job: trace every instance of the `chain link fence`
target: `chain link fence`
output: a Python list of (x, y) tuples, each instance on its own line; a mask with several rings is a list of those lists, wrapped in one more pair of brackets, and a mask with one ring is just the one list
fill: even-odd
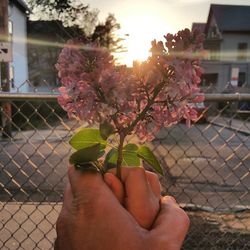
[[(250, 249), (250, 176), (249, 172), (250, 164), (250, 116), (249, 109), (240, 109), (242, 104), (249, 105), (250, 101), (250, 94), (206, 94), (205, 107), (200, 109), (202, 119), (188, 129), (184, 122), (170, 128), (162, 129), (157, 135), (155, 140), (149, 145), (160, 158), (165, 170), (165, 177), (161, 180), (164, 193), (174, 195), (183, 208), (189, 213), (191, 220), (191, 228), (182, 249)], [(2, 105), (0, 112), (2, 118), (10, 115), (4, 111), (3, 104), (11, 105), (12, 115), (8, 119), (11, 123), (11, 137), (4, 135), (0, 141), (0, 212), (1, 216), (0, 229), (0, 249), (52, 249), (56, 235), (55, 228), (56, 220), (61, 209), (63, 190), (67, 181), (66, 175), (68, 158), (71, 150), (67, 142), (75, 129), (84, 125), (76, 121), (70, 121), (65, 113), (56, 102), (56, 90), (51, 92), (43, 94), (38, 91), (29, 94), (0, 92), (0, 101)], [(0, 128), (4, 134), (4, 123)]]

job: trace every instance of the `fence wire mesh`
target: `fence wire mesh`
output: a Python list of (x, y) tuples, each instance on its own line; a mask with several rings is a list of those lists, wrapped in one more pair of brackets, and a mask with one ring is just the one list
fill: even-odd
[[(161, 180), (164, 193), (174, 195), (183, 208), (189, 213), (191, 221), (191, 228), (182, 249), (250, 249), (250, 176), (249, 172), (250, 160), (250, 115), (248, 109), (239, 109), (239, 95), (219, 95), (213, 94), (206, 96), (205, 108), (201, 112), (201, 119), (189, 128), (184, 123), (168, 128), (162, 129), (157, 135), (155, 140), (149, 145), (160, 158), (165, 171), (165, 177)], [(76, 121), (71, 121), (56, 102), (56, 90), (52, 93), (46, 94), (37, 93), (27, 94), (15, 94), (0, 92), (0, 100), (2, 107), (0, 111), (1, 118), (9, 115), (3, 107), (3, 103), (11, 105), (12, 111), (10, 119), (12, 127), (12, 137), (5, 136), (0, 139), (0, 211), (1, 215), (0, 230), (0, 249), (52, 249), (56, 235), (55, 228), (56, 220), (61, 208), (63, 192), (67, 179), (66, 175), (68, 158), (71, 150), (68, 144), (68, 140), (76, 128), (83, 125)], [(245, 104), (249, 105), (250, 101), (249, 95), (242, 96)], [(4, 133), (3, 123), (0, 131)]]

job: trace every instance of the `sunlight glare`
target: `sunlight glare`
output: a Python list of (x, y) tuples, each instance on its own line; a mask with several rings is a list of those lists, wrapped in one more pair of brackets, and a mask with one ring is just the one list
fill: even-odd
[(128, 20), (126, 20), (126, 24), (123, 30), (128, 30), (129, 35), (124, 44), (128, 51), (122, 56), (120, 61), (126, 65), (131, 66), (135, 60), (138, 61), (143, 61), (147, 59), (150, 55), (151, 41), (154, 39), (163, 39), (163, 35), (162, 30), (168, 31), (168, 27), (166, 27), (166, 23), (158, 17), (145, 13), (141, 15), (138, 14), (134, 16), (130, 16)]

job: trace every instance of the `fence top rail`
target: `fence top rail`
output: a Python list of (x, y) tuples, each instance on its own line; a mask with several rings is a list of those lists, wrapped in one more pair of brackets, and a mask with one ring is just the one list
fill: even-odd
[(21, 93), (12, 93), (0, 92), (0, 101), (5, 100), (15, 100), (32, 101), (41, 101), (39, 100), (48, 101), (56, 101), (59, 95), (58, 93)]
[[(12, 100), (35, 101), (43, 100), (44, 101), (56, 101), (59, 95), (58, 93), (14, 93), (0, 92), (0, 101), (8, 100)], [(214, 101), (250, 101), (250, 94), (246, 93), (223, 94), (220, 93), (213, 93), (209, 94), (205, 94), (205, 101), (211, 102)]]
[(250, 101), (250, 94), (246, 93), (240, 93), (228, 94), (216, 93), (213, 93), (209, 94), (205, 94), (205, 101), (237, 101)]

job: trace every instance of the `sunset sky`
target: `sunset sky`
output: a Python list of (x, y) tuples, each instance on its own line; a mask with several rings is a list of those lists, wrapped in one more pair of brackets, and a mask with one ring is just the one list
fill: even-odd
[(99, 16), (102, 21), (108, 13), (114, 13), (117, 20), (121, 25), (121, 29), (119, 33), (122, 35), (129, 34), (125, 45), (129, 51), (120, 56), (120, 62), (131, 65), (133, 60), (137, 59), (142, 60), (147, 58), (151, 40), (156, 39), (162, 39), (163, 35), (169, 32), (176, 32), (181, 29), (190, 28), (193, 22), (206, 22), (209, 10), (210, 3), (222, 4), (245, 5), (250, 5), (250, 0), (228, 0), (224, 1), (222, 0), (218, 1), (214, 0), (213, 1), (201, 0), (119, 0), (108, 0), (104, 1), (96, 0), (89, 0), (88, 2), (91, 8), (96, 8), (100, 10)]

